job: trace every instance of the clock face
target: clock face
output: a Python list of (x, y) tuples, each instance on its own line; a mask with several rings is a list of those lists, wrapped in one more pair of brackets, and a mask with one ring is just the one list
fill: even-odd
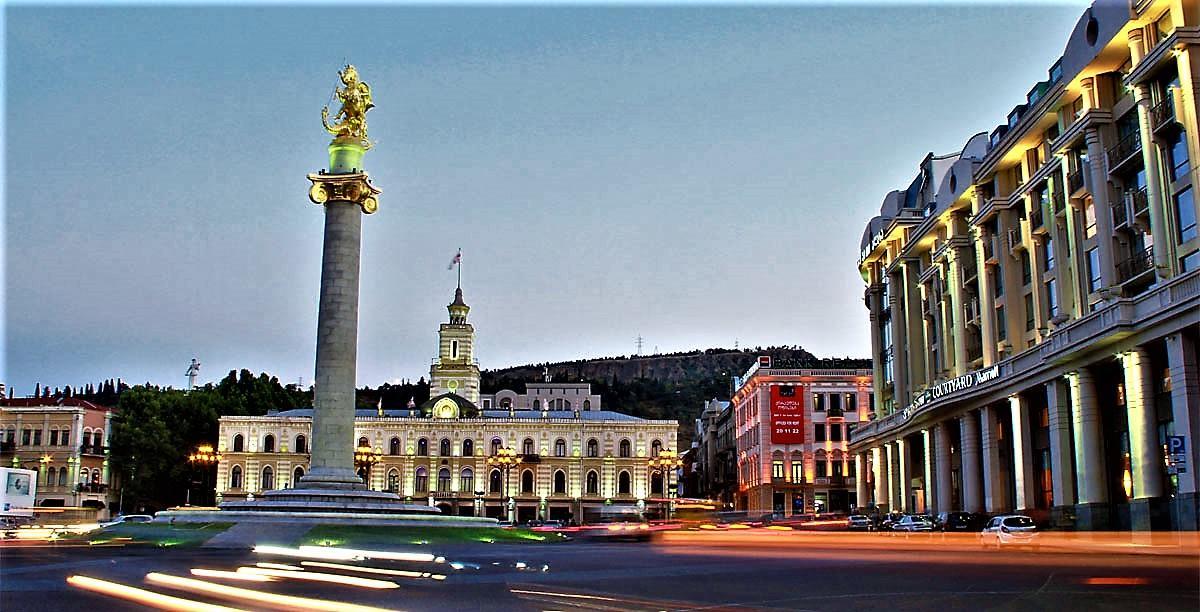
[(458, 382), (453, 380), (448, 382), (448, 386), (451, 391), (455, 391), (458, 387)]

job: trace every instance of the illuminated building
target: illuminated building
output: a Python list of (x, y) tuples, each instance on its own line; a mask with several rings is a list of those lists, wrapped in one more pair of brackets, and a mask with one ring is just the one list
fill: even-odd
[[(545, 382), (528, 384), (525, 394), (506, 389), (491, 395), (479, 394), (479, 368), (473, 357), (474, 329), (466, 320), (469, 310), (459, 290), (449, 307), (450, 323), (441, 324), (438, 357), (431, 368), (431, 398), (421, 405), (400, 409), (357, 409), (354, 435), (357, 447), (369, 447), (376, 459), (358, 469), (372, 490), (393, 491), (413, 502), (439, 506), (446, 514), (578, 521), (612, 505), (643, 506), (648, 514), (659, 513), (677, 478), (674, 470), (662, 470), (650, 465), (659, 452), (676, 450), (677, 422), (668, 420), (648, 420), (600, 408), (600, 397), (591, 393), (590, 384)], [(225, 500), (242, 499), (271, 489), (294, 487), (307, 468), (308, 454), (312, 447), (310, 407), (257, 417), (229, 416), (220, 418), (217, 493)], [(510, 450), (514, 460), (500, 463)]]
[(88, 507), (98, 509), (106, 517), (115, 498), (110, 488), (108, 450), (112, 409), (77, 398), (34, 398), (0, 399), (0, 462), (9, 467), (38, 470), (38, 481), (35, 504), (46, 507)]
[[(926, 157), (910, 187), (888, 194), (864, 233), (859, 268), (867, 287), (877, 403), (875, 420), (857, 429), (850, 444), (859, 467), (869, 465), (875, 482), (870, 492), (860, 481), (858, 494), (889, 510), (1023, 512), (1045, 522), (1083, 529), (1197, 528), (1196, 442), (1200, 431), (1200, 372), (1197, 368), (1197, 325), (1200, 320), (1200, 243), (1194, 187), (1200, 179), (1196, 93), (1200, 67), (1200, 6), (1196, 0), (1097, 2), (1081, 16), (1058, 60), (995, 131), (974, 135), (958, 154)], [(1167, 445), (1182, 441), (1186, 452), (1167, 453)]]
[(872, 401), (871, 370), (839, 369), (793, 369), (771, 366), (770, 357), (760, 357), (760, 361), (734, 382), (735, 391), (732, 398), (736, 445), (738, 491), (735, 498), (735, 507), (753, 515), (771, 513), (789, 515), (815, 512), (848, 511), (859, 504), (855, 489), (857, 470), (848, 453), (847, 443), (850, 434), (867, 417)]

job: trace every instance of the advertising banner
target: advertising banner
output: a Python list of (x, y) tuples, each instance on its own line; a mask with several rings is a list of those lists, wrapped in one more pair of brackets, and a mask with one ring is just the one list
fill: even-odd
[(771, 386), (770, 394), (771, 442), (777, 444), (800, 444), (804, 442), (804, 414), (803, 387), (789, 386)]

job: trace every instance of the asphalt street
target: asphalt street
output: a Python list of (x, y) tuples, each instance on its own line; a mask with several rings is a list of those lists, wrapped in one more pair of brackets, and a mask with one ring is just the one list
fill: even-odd
[[(445, 557), (445, 563), (376, 563), (371, 565), (417, 571), (417, 576), (392, 578), (401, 586), (386, 590), (284, 579), (265, 584), (206, 578), (210, 584), (393, 609), (414, 610), (1026, 610), (1196, 610), (1200, 605), (1200, 557), (1193, 555), (1158, 555), (854, 549), (845, 547), (782, 546), (764, 547), (753, 539), (715, 544), (699, 536), (677, 541), (642, 543), (580, 541), (549, 545), (451, 545), (428, 551)], [(298, 566), (302, 561), (236, 550), (138, 547), (42, 547), (0, 549), (0, 608), (6, 611), (43, 610), (135, 610), (141, 606), (67, 584), (68, 576), (85, 576), (201, 601), (245, 609), (284, 609), (297, 606), (284, 602), (249, 602), (230, 595), (190, 592), (147, 581), (151, 572), (189, 578), (193, 568), (231, 571), (261, 563)], [(444, 581), (421, 575), (446, 575)]]

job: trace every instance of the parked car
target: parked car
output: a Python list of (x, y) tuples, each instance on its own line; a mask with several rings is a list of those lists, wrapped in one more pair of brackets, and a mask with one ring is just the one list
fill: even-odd
[(136, 523), (149, 523), (153, 521), (153, 516), (147, 515), (120, 515), (107, 522), (101, 524), (101, 526), (106, 527), (119, 524)]
[(971, 522), (970, 513), (964, 512), (941, 512), (934, 517), (934, 526), (937, 531), (950, 532), (964, 532), (971, 531)]
[(892, 512), (882, 516), (878, 528), (881, 531), (891, 531), (895, 523), (899, 522), (905, 515), (898, 512)]
[(1036, 550), (1038, 546), (1037, 541), (1037, 529), (1035, 523), (1030, 517), (1022, 515), (1001, 515), (991, 519), (980, 534), (980, 544), (985, 547), (993, 545), (998, 549), (1005, 547), (1020, 546), (1028, 546)]
[(928, 518), (922, 515), (905, 515), (898, 521), (891, 525), (892, 531), (903, 532), (928, 532), (933, 531), (933, 524)]
[(847, 519), (847, 529), (851, 531), (872, 531), (874, 526), (870, 518), (865, 515), (857, 514), (855, 515), (850, 515)]

